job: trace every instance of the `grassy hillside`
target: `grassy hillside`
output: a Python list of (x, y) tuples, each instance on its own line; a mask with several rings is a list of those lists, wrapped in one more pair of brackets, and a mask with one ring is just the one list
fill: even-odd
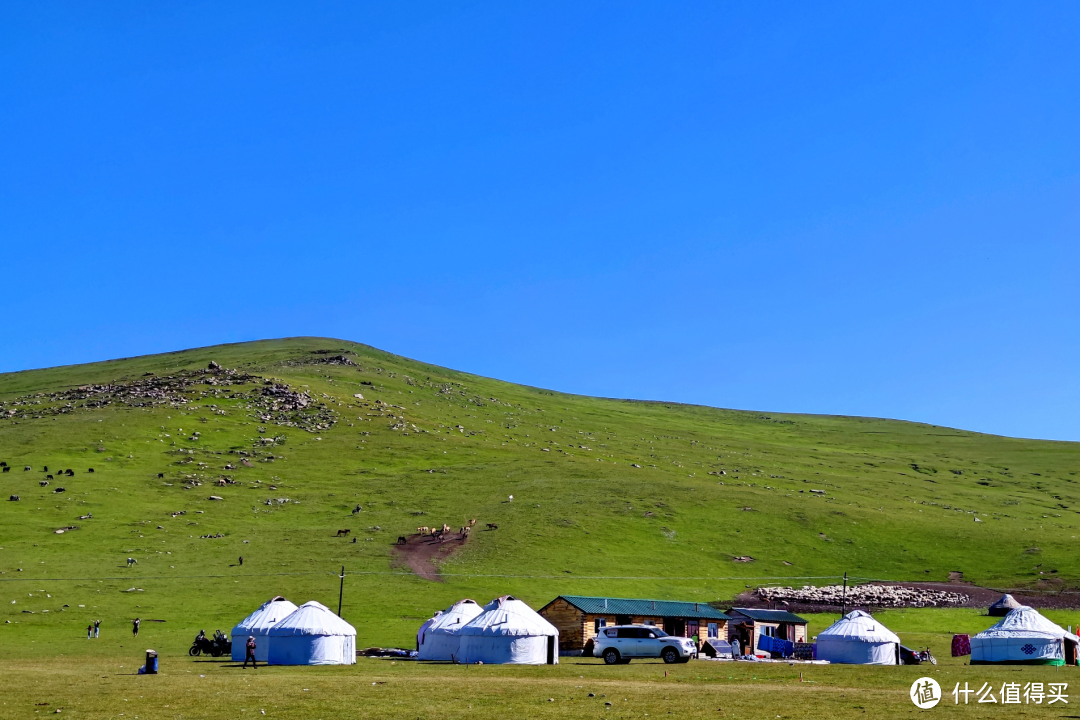
[[(928, 425), (874, 419), (770, 414), (573, 396), (455, 372), (340, 340), (304, 338), (231, 345), (77, 366), (0, 375), (0, 458), (13, 468), (0, 476), (0, 604), (4, 634), (18, 633), (20, 654), (45, 646), (102, 616), (113, 633), (132, 616), (168, 621), (143, 628), (180, 647), (191, 628), (226, 628), (274, 593), (336, 606), (340, 566), (346, 566), (344, 616), (360, 628), (359, 644), (408, 644), (419, 620), (456, 599), (513, 593), (537, 606), (562, 593), (716, 600), (775, 578), (853, 576), (903, 580), (944, 580), (952, 570), (981, 585), (1059, 589), (1075, 586), (1080, 445), (987, 436)], [(394, 563), (393, 541), (421, 525), (461, 525), (472, 517), (479, 522), (467, 545), (442, 566), (444, 583), (421, 580)], [(334, 536), (347, 527), (358, 542)]]

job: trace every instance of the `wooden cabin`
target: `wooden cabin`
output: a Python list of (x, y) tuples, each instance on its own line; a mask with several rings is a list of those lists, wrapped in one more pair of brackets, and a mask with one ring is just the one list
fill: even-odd
[(751, 654), (759, 645), (759, 639), (762, 634), (794, 642), (806, 642), (808, 620), (787, 611), (751, 608), (731, 608), (726, 612), (730, 619), (728, 626), (728, 642), (738, 641), (741, 654)]
[(670, 635), (694, 638), (700, 647), (709, 639), (724, 639), (727, 635), (728, 616), (705, 603), (676, 601), (577, 596), (559, 596), (539, 610), (540, 614), (560, 630), (560, 654), (580, 654), (587, 644), (606, 626), (633, 624), (658, 627)]

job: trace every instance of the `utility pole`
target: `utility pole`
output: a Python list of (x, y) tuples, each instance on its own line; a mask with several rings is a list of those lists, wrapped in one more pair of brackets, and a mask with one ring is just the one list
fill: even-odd
[[(843, 573), (843, 599), (841, 600), (840, 613), (842, 615), (848, 615), (848, 573)], [(345, 572), (345, 568), (341, 568), (341, 573)], [(342, 613), (338, 612), (339, 616)]]
[(344, 570), (345, 570), (343, 565), (341, 569), (341, 573), (339, 576), (340, 580), (339, 595), (339, 605), (337, 613), (340, 619), (341, 613), (343, 593), (343, 585), (345, 574)]

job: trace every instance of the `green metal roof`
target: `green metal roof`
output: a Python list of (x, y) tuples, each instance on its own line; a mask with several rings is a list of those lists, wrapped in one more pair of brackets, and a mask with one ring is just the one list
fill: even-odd
[(808, 620), (784, 610), (776, 610), (753, 608), (733, 608), (728, 612), (738, 612), (752, 619), (764, 622), (791, 623), (807, 624)]
[(659, 600), (616, 598), (562, 595), (551, 602), (561, 598), (586, 613), (593, 614), (651, 616), (666, 617), (729, 620), (729, 616), (705, 603)]

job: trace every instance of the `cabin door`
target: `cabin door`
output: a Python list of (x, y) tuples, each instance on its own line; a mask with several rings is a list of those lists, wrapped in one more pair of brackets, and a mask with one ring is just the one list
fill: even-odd
[(555, 636), (547, 636), (547, 664), (551, 665), (556, 664), (556, 640)]

